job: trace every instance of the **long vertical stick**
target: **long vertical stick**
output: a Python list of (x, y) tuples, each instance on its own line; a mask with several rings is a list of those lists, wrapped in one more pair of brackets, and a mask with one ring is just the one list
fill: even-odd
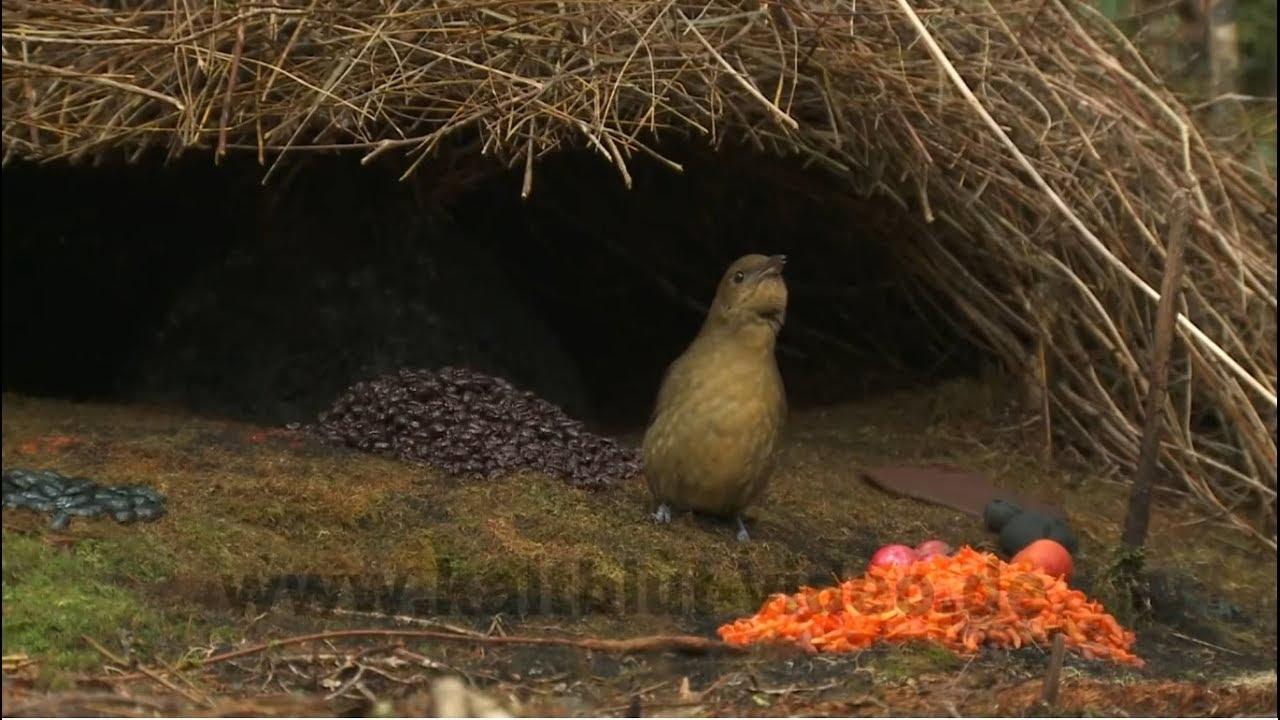
[(1041, 406), (1040, 410), (1044, 437), (1043, 457), (1046, 462), (1051, 461), (1053, 456), (1053, 443), (1050, 396), (1050, 391), (1048, 377), (1048, 370), (1044, 334), (1037, 334), (1036, 345), (1041, 395)]
[(1131, 548), (1141, 548), (1145, 542), (1150, 518), (1150, 494), (1158, 467), (1161, 428), (1162, 408), (1165, 398), (1174, 330), (1174, 319), (1181, 276), (1189, 210), (1186, 192), (1180, 192), (1175, 196), (1166, 251), (1166, 259), (1155, 323), (1154, 345), (1150, 360), (1148, 393), (1145, 402), (1145, 418), (1138, 459), (1131, 490), (1122, 542)]

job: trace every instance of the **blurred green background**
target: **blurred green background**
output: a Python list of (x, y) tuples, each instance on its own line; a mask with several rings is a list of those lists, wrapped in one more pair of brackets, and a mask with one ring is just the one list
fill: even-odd
[(1256, 153), (1256, 160), (1274, 174), (1276, 166), (1277, 0), (1090, 0), (1098, 10), (1122, 28), (1155, 69), (1201, 118), (1216, 138), (1243, 153)]

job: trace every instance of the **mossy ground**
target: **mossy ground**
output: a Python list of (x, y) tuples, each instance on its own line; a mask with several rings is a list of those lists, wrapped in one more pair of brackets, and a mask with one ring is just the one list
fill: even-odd
[[(602, 493), (577, 490), (553, 479), (525, 475), (478, 483), (443, 477), (421, 467), (324, 447), (254, 427), (150, 408), (78, 404), (4, 396), (3, 467), (51, 468), (112, 483), (145, 482), (169, 496), (169, 514), (158, 523), (124, 526), (106, 520), (76, 521), (64, 534), (49, 533), (43, 519), (22, 511), (4, 512), (4, 652), (31, 654), (47, 673), (82, 673), (101, 661), (82, 635), (120, 653), (125, 629), (137, 655), (176, 658), (190, 647), (325, 628), (377, 624), (359, 611), (442, 616), (484, 629), (494, 622), (529, 633), (556, 630), (615, 637), (677, 631), (711, 635), (718, 623), (753, 612), (764, 595), (858, 571), (877, 545), (941, 537), (956, 545), (993, 543), (978, 520), (950, 510), (881, 494), (861, 481), (860, 470), (883, 463), (949, 463), (986, 473), (999, 485), (1020, 488), (1063, 506), (1082, 538), (1077, 577), (1086, 590), (1104, 568), (1124, 509), (1124, 487), (1086, 468), (1044, 463), (1036, 426), (1010, 414), (1002, 394), (981, 383), (959, 382), (860, 404), (795, 413), (781, 467), (767, 503), (750, 513), (751, 544), (737, 544), (731, 527), (685, 516), (663, 528), (646, 521), (647, 495), (641, 479)], [(473, 671), (529, 677), (531, 667), (576, 679), (564, 690), (525, 699), (550, 712), (602, 712), (620, 697), (685, 677), (704, 687), (744, 671), (756, 679), (716, 687), (741, 689), (739, 712), (779, 710), (802, 698), (812, 712), (835, 691), (847, 703), (854, 694), (935, 678), (982, 677), (1027, 680), (1044, 668), (1039, 651), (985, 654), (974, 664), (929, 647), (875, 649), (856, 658), (779, 659), (766, 652), (750, 659), (584, 658), (577, 651), (515, 650), (477, 657), (459, 647), (440, 652)], [(1227, 677), (1247, 669), (1275, 669), (1276, 557), (1164, 503), (1154, 517), (1147, 564), (1239, 609), (1234, 619), (1188, 612), (1187, 622), (1142, 621), (1138, 651), (1150, 662), (1141, 674), (1075, 662), (1072, 672), (1105, 679)], [(759, 687), (800, 687), (785, 698)]]

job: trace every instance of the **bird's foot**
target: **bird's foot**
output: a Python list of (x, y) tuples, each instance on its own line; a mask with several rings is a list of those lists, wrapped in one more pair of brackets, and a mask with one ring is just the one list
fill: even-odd
[(750, 538), (742, 518), (740, 516), (737, 518), (738, 530), (736, 537), (739, 542), (748, 542)]
[(656, 522), (664, 524), (671, 522), (671, 512), (669, 506), (665, 503), (659, 505), (656, 511), (649, 516)]

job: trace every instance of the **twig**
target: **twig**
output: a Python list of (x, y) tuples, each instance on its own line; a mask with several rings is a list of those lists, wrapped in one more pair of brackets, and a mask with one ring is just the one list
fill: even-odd
[(152, 98), (170, 104), (179, 111), (185, 110), (185, 106), (177, 99), (133, 84), (115, 80), (104, 76), (84, 73), (59, 67), (26, 62), (6, 56), (1, 59), (3, 66), (24, 69), (103, 85)]
[(365, 667), (361, 665), (357, 665), (355, 674), (346, 682), (342, 684), (332, 692), (325, 696), (325, 700), (331, 700), (340, 696), (353, 687), (363, 678), (365, 671)]
[[(361, 637), (412, 638), (489, 645), (540, 646), (569, 647), (592, 651), (616, 654), (632, 654), (666, 652), (676, 652), (695, 655), (722, 653), (738, 654), (747, 652), (744, 648), (697, 636), (653, 636), (616, 640), (609, 639), (512, 636), (473, 636), (441, 631), (379, 628), (337, 630), (285, 638), (211, 656), (201, 661), (201, 665), (207, 666), (261, 653), (276, 648), (316, 641)], [(117, 682), (142, 678), (145, 673), (113, 677)]]
[(797, 122), (767, 98), (748, 80), (731, 65), (724, 58), (707, 40), (692, 22), (677, 8), (677, 13), (686, 24), (689, 29), (704, 47), (730, 75), (739, 84), (754, 98), (768, 108), (773, 117), (792, 130), (798, 130), (799, 126)]
[(139, 664), (138, 671), (144, 675), (168, 689), (180, 695), (195, 704), (205, 704), (209, 701), (196, 696), (190, 692), (176, 685), (151, 669)]
[[(602, 713), (628, 711), (627, 717), (641, 717), (640, 710), (657, 709), (672, 709), (697, 707), (709, 704), (706, 700), (659, 702), (644, 702), (640, 705), (639, 695), (635, 695), (628, 704), (603, 707), (596, 710)], [(634, 710), (637, 714), (630, 714), (635, 707), (639, 710)]]
[[(171, 691), (180, 695), (195, 704), (209, 704), (209, 699), (198, 697), (186, 690), (177, 686), (149, 668), (137, 663), (137, 673), (133, 676), (122, 676), (113, 679), (123, 680), (140, 675), (151, 679)], [(110, 651), (88, 635), (81, 635), (83, 640), (99, 653), (112, 662), (123, 667), (129, 667), (131, 663)]]
[(1151, 355), (1143, 432), (1133, 484), (1129, 499), (1122, 541), (1131, 548), (1140, 548), (1144, 545), (1150, 520), (1150, 496), (1158, 468), (1161, 428), (1174, 331), (1173, 320), (1181, 278), (1189, 209), (1186, 194), (1178, 194), (1175, 199), (1169, 232), (1160, 302), (1157, 308), (1153, 348)]
[(96, 651), (112, 662), (123, 668), (127, 668), (132, 665), (129, 661), (110, 651), (88, 635), (81, 635), (82, 639)]
[(228, 72), (227, 83), (220, 120), (218, 142), (215, 154), (215, 161), (219, 160), (226, 154), (228, 135), (228, 126), (230, 121), (232, 105), (240, 66), (241, 57), (245, 40), (245, 31), (243, 22), (236, 27), (236, 40)]
[(587, 650), (620, 654), (629, 654), (672, 651), (693, 654), (706, 654), (719, 652), (744, 653), (744, 649), (718, 641), (696, 636), (652, 636), (619, 640), (588, 638), (569, 638), (510, 636), (467, 636), (454, 633), (425, 630), (365, 629), (329, 631), (277, 640), (213, 656), (203, 662), (207, 665), (258, 653), (272, 648), (321, 640), (360, 637), (397, 637), (427, 639), (488, 645), (509, 645), (573, 647)]
[(1175, 637), (1215, 650), (1238, 656), (1243, 656), (1243, 653), (1238, 652), (1222, 646), (1218, 645), (1175, 631), (1171, 631), (1170, 634)]
[(336, 615), (386, 620), (414, 626), (442, 629), (459, 635), (475, 637), (484, 637), (483, 633), (456, 625), (435, 620), (413, 616), (388, 614), (375, 612), (350, 610), (339, 608), (335, 608), (330, 611)]
[(1040, 697), (1040, 701), (1047, 707), (1052, 708), (1056, 704), (1058, 696), (1062, 669), (1065, 656), (1065, 639), (1063, 633), (1056, 633), (1051, 648), (1049, 661)]

